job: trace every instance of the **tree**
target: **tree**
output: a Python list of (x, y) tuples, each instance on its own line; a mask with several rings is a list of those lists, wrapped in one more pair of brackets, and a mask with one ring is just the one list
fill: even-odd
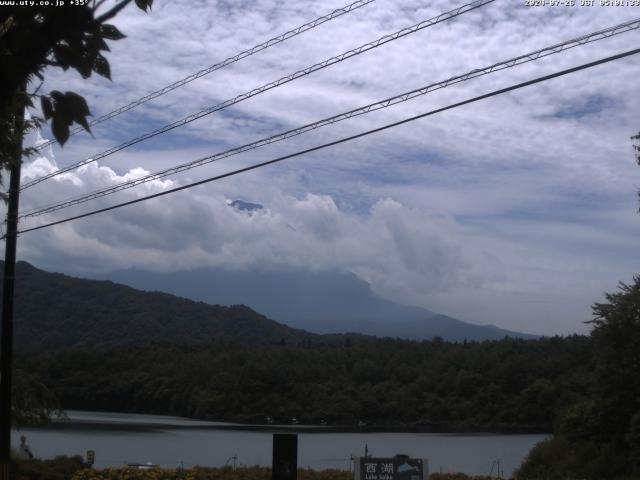
[[(619, 283), (619, 292), (606, 295), (607, 303), (597, 304), (593, 307), (595, 317), (593, 321), (594, 327), (592, 334), (598, 354), (597, 375), (600, 397), (605, 406), (605, 419), (607, 427), (604, 433), (609, 434), (609, 440), (615, 447), (627, 452), (629, 456), (640, 460), (640, 452), (638, 443), (640, 408), (640, 371), (640, 274), (634, 278), (632, 284)], [(640, 464), (636, 464), (637, 469), (634, 473), (640, 474)]]
[[(635, 153), (636, 157), (636, 161), (640, 167), (640, 144), (634, 144), (633, 146)], [(631, 139), (640, 142), (640, 131), (638, 134), (631, 137)], [(638, 194), (640, 198), (640, 191)]]
[(12, 419), (15, 426), (19, 427), (46, 424), (53, 417), (61, 417), (63, 414), (58, 399), (36, 374), (27, 372), (22, 369), (16, 369), (14, 375), (14, 383), (12, 403)]
[(606, 302), (594, 304), (591, 337), (593, 342), (595, 367), (589, 390), (585, 396), (569, 408), (558, 425), (554, 438), (534, 448), (520, 470), (518, 478), (540, 478), (541, 471), (549, 474), (543, 478), (585, 478), (594, 479), (621, 478), (636, 478), (640, 473), (640, 373), (640, 274), (630, 284), (620, 283), (618, 292), (606, 295)]
[[(37, 117), (25, 120), (26, 109), (34, 106), (33, 99), (40, 98), (44, 120), (50, 120), (54, 137), (62, 145), (69, 139), (69, 127), (75, 123), (90, 131), (87, 119), (91, 112), (84, 98), (73, 92), (52, 91), (49, 95), (39, 94), (40, 86), (29, 92), (30, 82), (36, 77), (43, 81), (46, 68), (75, 69), (85, 79), (96, 73), (110, 79), (110, 66), (102, 52), (109, 50), (106, 40), (119, 40), (125, 36), (114, 26), (107, 23), (133, 0), (121, 0), (101, 14), (99, 10), (107, 0), (82, 0), (80, 5), (43, 5), (38, 1), (36, 5), (0, 6), (0, 152), (0, 169), (8, 169), (11, 173), (9, 194), (4, 198), (8, 201), (4, 272), (2, 288), (2, 316), (0, 358), (0, 480), (7, 480), (9, 472), (11, 423), (21, 417), (31, 418), (49, 414), (49, 409), (40, 402), (21, 397), (25, 401), (12, 404), (12, 393), (13, 317), (13, 297), (17, 232), (18, 202), (20, 187), (20, 167), (23, 156), (35, 153), (33, 149), (23, 149), (23, 137), (28, 130), (38, 126), (43, 120)], [(145, 11), (150, 8), (153, 0), (134, 0), (138, 7)], [(43, 393), (36, 389), (31, 393)]]
[[(27, 107), (34, 107), (34, 99), (39, 98), (45, 120), (50, 120), (54, 137), (62, 145), (68, 140), (70, 126), (75, 123), (90, 131), (87, 119), (91, 112), (84, 98), (73, 92), (52, 91), (47, 95), (39, 93), (39, 87), (28, 93), (27, 86), (35, 77), (43, 81), (47, 68), (75, 69), (83, 78), (89, 78), (93, 72), (110, 79), (110, 65), (103, 53), (109, 51), (107, 40), (119, 40), (125, 37), (115, 26), (107, 23), (133, 0), (122, 0), (104, 12), (98, 13), (106, 0), (92, 1), (81, 5), (51, 6), (22, 6), (0, 7), (0, 103), (0, 168), (7, 168), (19, 158), (15, 153), (31, 154), (33, 150), (22, 150), (22, 139), (26, 131), (38, 125), (43, 120), (36, 118), (22, 123), (22, 117), (16, 120)], [(151, 7), (153, 0), (134, 0), (138, 7), (145, 11)]]

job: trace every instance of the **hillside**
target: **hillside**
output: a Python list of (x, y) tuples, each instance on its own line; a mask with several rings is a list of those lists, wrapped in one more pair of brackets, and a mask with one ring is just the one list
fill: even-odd
[(225, 306), (211, 305), (157, 292), (144, 292), (108, 281), (86, 280), (40, 270), (25, 262), (18, 262), (16, 271), (14, 339), (17, 350), (55, 349), (69, 347), (90, 347), (107, 348), (122, 344), (175, 343), (200, 343), (216, 339), (225, 339), (245, 343), (298, 343), (319, 338), (313, 334), (277, 323), (243, 305)]
[(188, 298), (213, 304), (245, 304), (279, 322), (315, 333), (334, 333), (357, 332), (361, 334), (419, 340), (428, 340), (437, 336), (449, 341), (480, 340), (497, 340), (508, 336), (514, 338), (536, 338), (536, 336), (507, 330), (490, 325), (479, 325), (466, 322), (419, 307), (399, 304), (385, 299), (373, 292), (370, 285), (351, 273), (332, 271), (315, 272), (303, 271), (274, 272), (270, 271), (234, 271), (215, 268), (203, 268), (194, 270), (165, 273), (158, 273), (135, 270), (116, 271), (106, 274), (104, 278), (144, 290), (165, 292)]
[(315, 424), (354, 425), (363, 420), (370, 428), (437, 431), (524, 431), (548, 432), (557, 416), (575, 399), (589, 377), (592, 344), (586, 336), (532, 340), (507, 339), (493, 342), (446, 343), (439, 340), (419, 342), (387, 339), (326, 345), (244, 345), (222, 342), (187, 346), (159, 345), (117, 347), (108, 351), (78, 349), (18, 355), (21, 367), (39, 378), (60, 400), (66, 409), (166, 414), (235, 422), (290, 423), (293, 416), (303, 424)]

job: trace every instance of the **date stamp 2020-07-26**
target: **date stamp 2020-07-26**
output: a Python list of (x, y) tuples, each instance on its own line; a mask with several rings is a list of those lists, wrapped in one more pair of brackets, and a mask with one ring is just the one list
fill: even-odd
[(640, 0), (523, 0), (523, 5), (526, 7), (640, 7)]

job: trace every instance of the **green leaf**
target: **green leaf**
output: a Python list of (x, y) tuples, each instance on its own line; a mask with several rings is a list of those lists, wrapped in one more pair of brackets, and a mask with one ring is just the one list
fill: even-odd
[(71, 66), (73, 66), (77, 63), (78, 57), (74, 50), (69, 47), (65, 45), (56, 45), (53, 50), (54, 55), (56, 60), (65, 71)]
[(88, 121), (87, 123), (86, 117), (81, 117), (77, 119), (76, 118), (76, 122), (80, 124), (87, 132), (92, 133)]
[(78, 29), (71, 29), (64, 32), (63, 40), (68, 46), (72, 51), (77, 52), (81, 51), (83, 47), (84, 34), (82, 30)]
[(91, 72), (93, 71), (93, 59), (87, 55), (83, 55), (78, 61), (74, 66), (74, 67), (81, 75), (85, 79), (91, 76)]
[(50, 96), (57, 102), (59, 101), (63, 101), (64, 95), (62, 92), (55, 90), (50, 92)]
[(61, 146), (68, 140), (69, 136), (69, 125), (62, 119), (55, 114), (52, 121), (52, 132), (54, 136), (58, 142)]
[(91, 115), (86, 100), (81, 96), (73, 92), (69, 91), (65, 93), (65, 99), (71, 110), (75, 115), (83, 115), (81, 116)]
[(102, 37), (110, 40), (119, 40), (127, 37), (123, 34), (114, 26), (109, 24), (108, 24), (104, 24), (100, 26), (100, 33)]
[(95, 59), (94, 62), (93, 70), (100, 75), (105, 77), (111, 80), (110, 66), (106, 58), (100, 54), (98, 54)]
[(65, 101), (68, 108), (72, 115), (72, 120), (81, 125), (87, 131), (91, 133), (90, 128), (86, 119), (86, 116), (91, 115), (86, 100), (81, 96), (73, 92), (66, 92), (65, 97)]
[(47, 120), (53, 116), (53, 107), (50, 98), (44, 95), (41, 98), (41, 105), (45, 120)]
[(87, 44), (91, 46), (94, 50), (101, 51), (110, 51), (110, 50), (107, 44), (104, 40), (99, 32), (86, 38)]
[(52, 116), (57, 118), (61, 121), (64, 121), (65, 124), (70, 125), (73, 120), (73, 114), (68, 104), (66, 96), (62, 93), (56, 90), (51, 92), (50, 95), (53, 100), (53, 109)]
[(153, 1), (154, 0), (135, 0), (136, 5), (141, 9), (146, 12), (148, 8), (150, 10), (152, 5)]

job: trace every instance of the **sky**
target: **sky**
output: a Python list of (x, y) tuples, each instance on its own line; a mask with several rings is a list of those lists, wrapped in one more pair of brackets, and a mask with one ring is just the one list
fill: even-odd
[[(592, 305), (640, 272), (638, 196), (640, 176), (630, 137), (640, 131), (638, 76), (640, 56), (634, 56), (488, 99), (277, 164), (139, 204), (19, 236), (18, 258), (44, 269), (88, 276), (124, 268), (166, 272), (210, 266), (247, 270), (340, 270), (355, 273), (383, 298), (440, 312), (469, 322), (546, 335), (588, 332)], [(367, 104), (640, 17), (640, 8), (588, 6), (526, 6), (524, 0), (497, 0), (481, 8), (430, 27), (264, 93), (175, 130), (23, 191), (21, 212), (231, 148)], [(95, 117), (347, 4), (336, 0), (156, 1), (150, 14), (129, 7), (112, 22), (128, 37), (110, 44), (111, 81), (96, 76), (84, 81), (77, 73), (48, 70), (42, 91), (72, 90), (85, 96)], [(24, 163), (22, 182), (87, 158), (131, 138), (464, 4), (455, 1), (377, 0), (350, 13), (193, 82), (128, 113), (93, 128), (93, 135), (77, 134), (61, 149), (57, 144)], [(640, 32), (633, 31), (436, 91), (415, 99), (79, 206), (21, 222), (22, 229), (154, 193), (351, 135), (543, 75), (639, 47)], [(253, 213), (230, 208), (228, 202), (237, 199), (265, 206)], [(52, 137), (47, 127), (27, 140), (35, 142)]]

